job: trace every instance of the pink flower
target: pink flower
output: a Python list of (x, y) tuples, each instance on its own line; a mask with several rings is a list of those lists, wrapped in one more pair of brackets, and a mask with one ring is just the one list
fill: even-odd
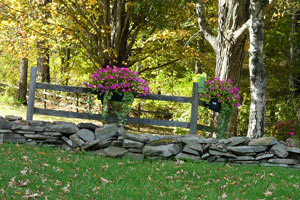
[(294, 132), (291, 132), (288, 134), (293, 135), (294, 135)]
[(215, 88), (216, 87), (212, 87), (211, 90), (214, 90)]

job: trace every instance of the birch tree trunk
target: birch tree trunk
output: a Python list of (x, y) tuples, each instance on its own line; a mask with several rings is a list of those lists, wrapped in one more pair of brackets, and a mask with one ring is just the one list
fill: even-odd
[(18, 99), (19, 100), (23, 101), (24, 104), (26, 104), (27, 85), (27, 81), (28, 67), (28, 60), (27, 58), (23, 58), (21, 59), (20, 72), (20, 80), (19, 84)]
[(250, 0), (250, 24), (249, 28), (250, 36), (249, 61), (250, 81), (250, 86), (251, 100), (249, 122), (248, 128), (248, 132), (247, 136), (251, 138), (258, 138), (264, 135), (265, 122), (266, 100), (266, 88), (267, 76), (265, 71), (264, 62), (263, 52), (264, 42), (264, 14), (266, 7), (268, 4), (267, 0)]

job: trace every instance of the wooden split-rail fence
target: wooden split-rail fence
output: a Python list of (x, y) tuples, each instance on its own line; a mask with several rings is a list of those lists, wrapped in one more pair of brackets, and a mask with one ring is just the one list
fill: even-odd
[[(193, 88), (192, 97), (174, 96), (165, 95), (149, 94), (147, 96), (137, 97), (136, 98), (147, 100), (167, 101), (171, 102), (190, 103), (191, 105), (191, 115), (190, 122), (186, 122), (165, 120), (150, 119), (142, 118), (138, 118), (128, 117), (127, 123), (147, 125), (152, 125), (174, 127), (178, 127), (190, 129), (190, 134), (196, 134), (198, 130), (213, 131), (213, 128), (206, 126), (197, 124), (198, 114), (198, 107), (206, 105), (198, 98), (198, 83), (193, 83)], [(51, 116), (64, 117), (86, 119), (103, 121), (103, 118), (101, 114), (80, 113), (67, 111), (46, 109), (38, 108), (34, 107), (36, 89), (52, 90), (57, 91), (67, 92), (80, 94), (83, 93), (89, 93), (92, 91), (90, 88), (70, 86), (56, 85), (55, 84), (39, 83), (36, 82), (37, 74), (37, 67), (31, 67), (30, 77), (29, 92), (27, 112), (27, 120), (32, 120), (34, 114), (47, 115)], [(109, 121), (114, 122), (118, 121), (117, 117), (111, 116), (107, 116), (106, 120)]]

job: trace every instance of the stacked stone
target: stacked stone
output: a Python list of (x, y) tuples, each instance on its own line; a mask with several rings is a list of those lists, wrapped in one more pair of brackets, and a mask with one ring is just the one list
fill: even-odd
[(101, 127), (95, 125), (90, 123), (81, 123), (77, 125), (70, 122), (59, 122), (27, 121), (15, 116), (7, 116), (4, 118), (0, 116), (0, 143), (7, 142), (26, 144), (44, 144), (56, 146), (60, 146), (67, 150), (78, 149), (84, 150), (99, 155), (114, 157), (123, 157), (141, 160), (145, 158), (150, 159), (168, 159), (191, 160), (214, 162), (228, 162), (236, 164), (258, 164), (264, 166), (275, 166), (300, 168), (300, 148), (288, 147), (285, 142), (279, 141), (275, 138), (271, 137), (265, 137), (251, 140), (246, 137), (235, 137), (221, 140), (217, 140), (212, 138), (206, 138), (197, 135), (191, 136), (172, 135), (166, 136), (147, 134), (134, 134), (126, 132), (123, 128), (113, 124), (107, 124)]

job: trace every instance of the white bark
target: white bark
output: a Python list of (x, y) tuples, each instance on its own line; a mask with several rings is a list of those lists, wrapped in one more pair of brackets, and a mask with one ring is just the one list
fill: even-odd
[(264, 135), (265, 120), (266, 100), (266, 88), (267, 76), (265, 71), (264, 62), (263, 52), (264, 42), (264, 14), (267, 4), (266, 0), (250, 0), (250, 25), (249, 29), (250, 35), (249, 61), (250, 79), (250, 86), (251, 100), (249, 121), (248, 130), (248, 137), (253, 138), (258, 138)]
[(239, 86), (240, 72), (244, 57), (244, 47), (247, 35), (248, 21), (249, 18), (248, 13), (248, 4), (249, 0), (219, 0), (218, 9), (218, 30), (217, 35), (214, 35), (210, 27), (207, 22), (205, 15), (205, 10), (204, 5), (202, 0), (198, 0), (196, 10), (198, 17), (198, 23), (200, 31), (203, 33), (204, 37), (210, 44), (214, 50), (216, 54), (216, 65), (215, 76), (225, 80), (229, 78), (232, 79), (233, 84)]

